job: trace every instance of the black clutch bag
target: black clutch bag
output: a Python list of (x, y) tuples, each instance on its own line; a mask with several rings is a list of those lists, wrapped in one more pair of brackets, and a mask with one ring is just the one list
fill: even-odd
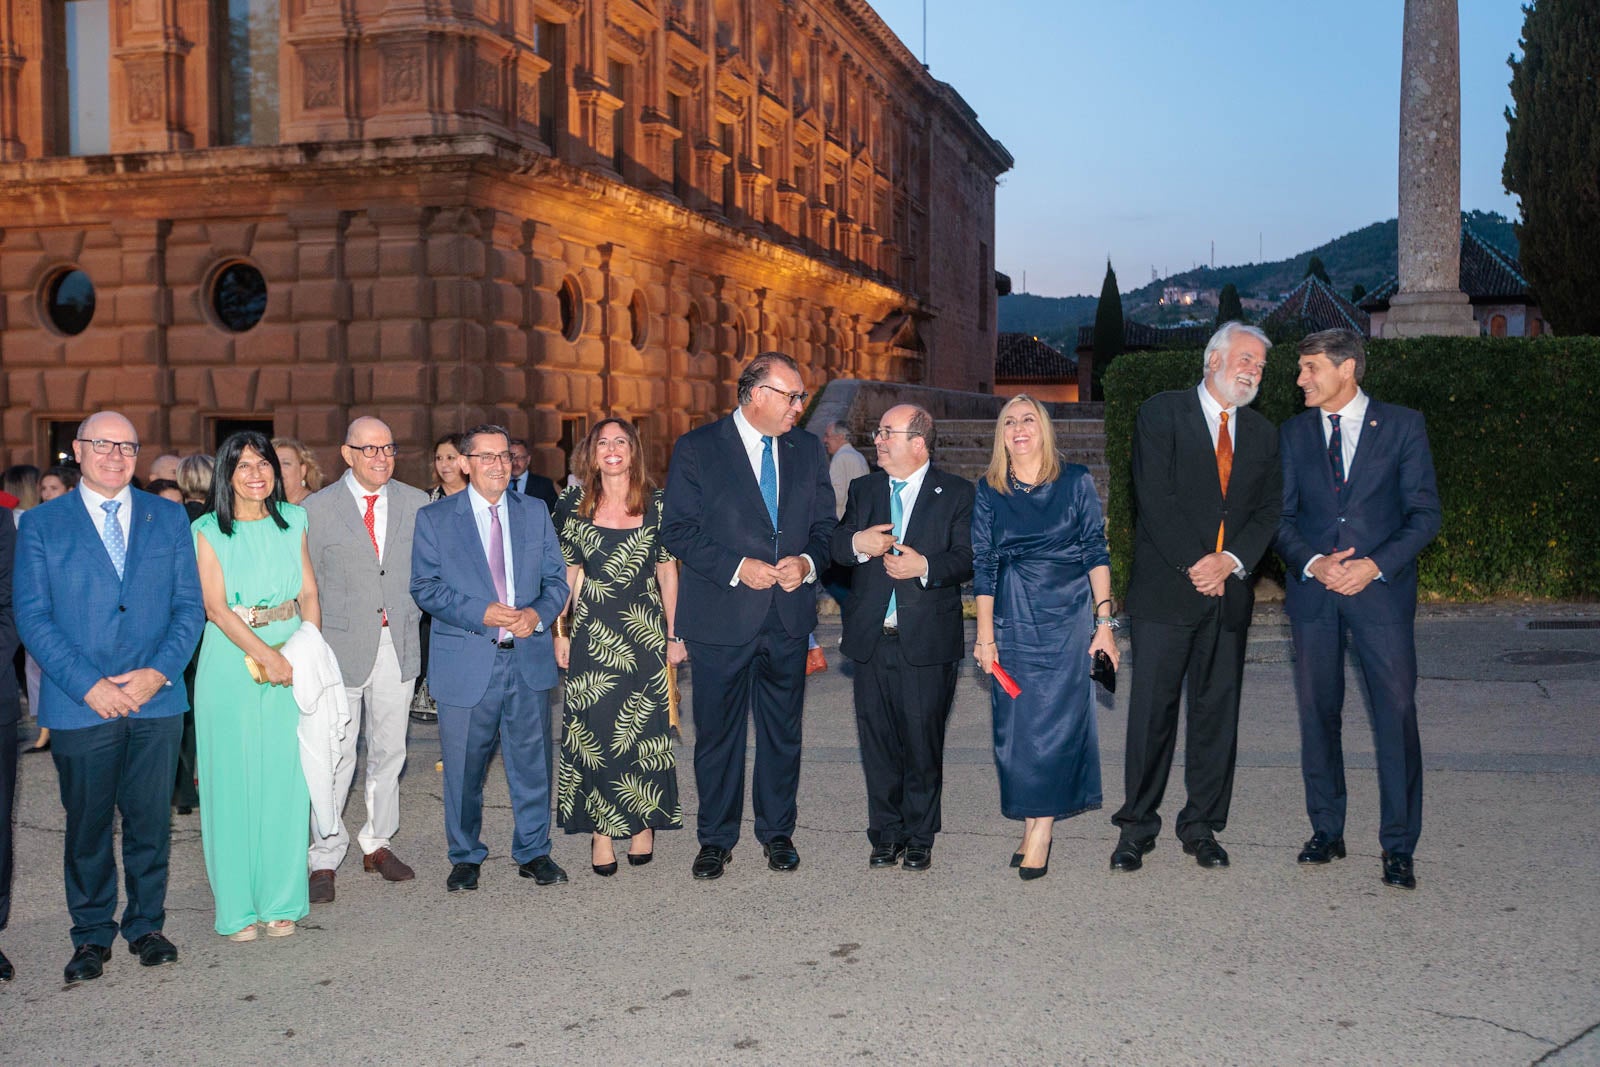
[(1115, 693), (1116, 687), (1116, 670), (1108, 654), (1103, 651), (1098, 651), (1094, 654), (1090, 678), (1104, 687), (1109, 693)]

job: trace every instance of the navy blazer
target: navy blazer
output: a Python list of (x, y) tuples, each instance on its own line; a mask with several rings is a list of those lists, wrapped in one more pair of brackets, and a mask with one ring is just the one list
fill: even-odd
[[(1218, 527), (1226, 520), (1223, 549), (1236, 555), (1247, 573), (1253, 572), (1270, 546), (1278, 526), (1281, 497), (1277, 431), (1269, 420), (1251, 407), (1237, 407), (1229, 427), (1234, 456), (1227, 497), (1222, 494), (1214, 447), (1196, 388), (1159, 393), (1142, 404), (1137, 417), (1132, 469), (1136, 512), (1134, 558), (1126, 604), (1131, 616), (1177, 625), (1194, 625), (1217, 608), (1218, 599), (1196, 592), (1187, 569), (1215, 550)], [(1249, 582), (1230, 577), (1220, 598), (1225, 628), (1239, 631), (1250, 624), (1254, 596)]]
[(0, 727), (17, 722), (20, 717), (20, 691), (15, 671), (4, 669), (4, 665), (10, 663), (19, 645), (12, 602), (12, 573), (16, 543), (15, 516), (9, 509), (0, 509), (0, 565)]
[(790, 594), (777, 585), (762, 591), (732, 582), (743, 557), (772, 562), (793, 555), (809, 556), (819, 577), (830, 561), (830, 538), (836, 522), (835, 500), (825, 451), (819, 438), (797, 428), (775, 439), (779, 479), (778, 530), (774, 530), (743, 442), (731, 415), (681, 436), (674, 447), (664, 499), (662, 542), (682, 563), (675, 633), (688, 640), (721, 645), (740, 645), (755, 638), (774, 603), (785, 631), (795, 637), (811, 634), (816, 624), (816, 583), (806, 583)]
[(975, 492), (972, 482), (930, 466), (915, 499), (903, 542), (928, 558), (927, 587), (918, 579), (891, 580), (880, 555), (859, 564), (850, 543), (857, 532), (892, 521), (888, 474), (881, 469), (850, 481), (846, 510), (831, 539), (834, 562), (852, 568), (851, 593), (843, 608), (842, 653), (859, 662), (869, 661), (881, 638), (891, 592), (895, 593), (900, 645), (907, 662), (917, 665), (959, 662), (965, 655), (961, 586), (973, 577), (971, 521)]
[(515, 582), (512, 607), (533, 607), (545, 628), (517, 641), (509, 654), (495, 649), (498, 630), (483, 625), (484, 613), (498, 598), (471, 507), (470, 491), (461, 491), (430, 504), (417, 512), (412, 550), (410, 592), (418, 606), (431, 615), (428, 678), (430, 692), (440, 703), (469, 708), (483, 700), (496, 655), (511, 655), (519, 679), (529, 688), (548, 691), (558, 683), (550, 625), (565, 605), (568, 594), (565, 565), (547, 509), (539, 498), (512, 492), (503, 493), (505, 531), (512, 547)]
[(1416, 557), (1440, 530), (1442, 515), (1424, 417), (1415, 410), (1370, 400), (1344, 490), (1335, 494), (1320, 409), (1309, 409), (1287, 421), (1280, 430), (1283, 473), (1283, 506), (1275, 547), (1286, 563), (1286, 607), (1292, 619), (1309, 619), (1334, 607), (1334, 597), (1319, 581), (1303, 576), (1311, 557), (1354, 547), (1354, 558), (1371, 558), (1384, 576), (1338, 605), (1350, 618), (1375, 622), (1397, 622), (1414, 616), (1417, 585)]
[(23, 643), (41, 666), (39, 725), (53, 729), (77, 729), (105, 723), (83, 700), (99, 680), (140, 668), (154, 668), (169, 680), (137, 713), (147, 718), (182, 714), (189, 706), (182, 677), (202, 633), (205, 617), (189, 520), (182, 505), (133, 489), (127, 555), (121, 580), (77, 490), (29, 510), (18, 534), (13, 589), (17, 629)]

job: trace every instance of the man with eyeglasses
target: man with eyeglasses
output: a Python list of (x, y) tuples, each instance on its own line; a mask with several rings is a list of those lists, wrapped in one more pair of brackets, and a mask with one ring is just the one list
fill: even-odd
[[(74, 953), (64, 971), (67, 984), (99, 978), (119, 931), (145, 967), (175, 962), (178, 950), (163, 934), (170, 840), (170, 806), (187, 700), (182, 678), (205, 622), (189, 519), (181, 505), (130, 488), (140, 442), (130, 421), (116, 412), (100, 412), (81, 423), (73, 448), (82, 474), (78, 489), (34, 509), (19, 533), (14, 578), (15, 613), (20, 637), (42, 668), (39, 721), (52, 731), (51, 748), (66, 816), (65, 881)], [(126, 903), (120, 922), (115, 916), (118, 894), (113, 832), (120, 820)]]
[(685, 434), (674, 446), (664, 504), (662, 540), (683, 564), (675, 630), (686, 641), (692, 663), (699, 851), (691, 870), (696, 879), (720, 878), (737, 841), (742, 821), (747, 718), (753, 710), (756, 728), (753, 799), (755, 831), (773, 871), (793, 871), (801, 862), (791, 835), (796, 824), (807, 641), (816, 624), (816, 578), (830, 558), (829, 540), (837, 520), (826, 454), (816, 436), (793, 431), (807, 400), (797, 363), (782, 352), (766, 352), (754, 358), (738, 380), (738, 407), (730, 416)]
[(309, 898), (313, 904), (334, 902), (336, 873), (347, 852), (350, 836), (341, 818), (355, 770), (358, 736), (366, 736), (365, 821), (356, 838), (363, 854), (363, 870), (390, 882), (411, 881), (415, 872), (392, 852), (390, 841), (399, 828), (399, 779), (404, 765), (412, 688), (421, 668), (419, 627), (421, 614), (409, 591), (414, 527), (418, 511), (429, 502), (424, 492), (393, 479), (397, 450), (391, 429), (378, 418), (362, 417), (351, 422), (340, 454), (349, 468), (343, 477), (303, 501), (308, 517), (307, 543), (322, 605), (322, 632), (340, 665), (350, 712), (333, 777), (338, 809), (333, 827), (311, 826)]
[(567, 874), (550, 856), (549, 696), (558, 679), (548, 624), (563, 610), (569, 593), (566, 568), (547, 509), (538, 498), (506, 491), (512, 467), (508, 434), (503, 427), (483, 424), (467, 432), (468, 489), (425, 506), (417, 515), (410, 590), (418, 605), (431, 615), (429, 687), (437, 703), (443, 763), (444, 807), (451, 871), (445, 883), (448, 891), (477, 890), (481, 865), (489, 850), (481, 839), (483, 782), (498, 740), (509, 788), (514, 827), (511, 855), (521, 875), (543, 886), (567, 882)]
[(529, 470), (531, 463), (531, 453), (528, 441), (522, 438), (513, 438), (510, 443), (511, 471), (508, 487), (509, 491), (530, 495), (542, 500), (552, 515), (559, 496), (555, 483), (550, 479)]

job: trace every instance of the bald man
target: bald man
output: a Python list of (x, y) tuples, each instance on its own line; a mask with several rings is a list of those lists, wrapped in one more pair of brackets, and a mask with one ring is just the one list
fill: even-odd
[(391, 839), (399, 829), (399, 780), (406, 757), (408, 713), (415, 679), (420, 672), (419, 609), (409, 593), (413, 533), (417, 511), (428, 503), (426, 493), (393, 479), (397, 450), (391, 429), (377, 418), (363, 417), (352, 421), (340, 452), (349, 469), (342, 478), (307, 498), (308, 545), (321, 599), (324, 635), (340, 664), (351, 714), (334, 777), (340, 816), (331, 833), (323, 836), (313, 821), (308, 861), (311, 903), (333, 903), (336, 872), (346, 855), (350, 837), (341, 817), (355, 771), (358, 736), (366, 734), (365, 822), (356, 837), (363, 854), (363, 870), (391, 882), (411, 880), (415, 872), (391, 851)]

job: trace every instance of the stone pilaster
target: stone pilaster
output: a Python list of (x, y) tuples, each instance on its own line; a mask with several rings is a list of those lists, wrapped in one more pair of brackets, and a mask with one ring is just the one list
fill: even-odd
[(135, 0), (112, 5), (112, 65), (113, 71), (111, 147), (114, 152), (160, 152), (192, 148), (195, 140), (185, 113), (186, 60), (191, 47), (178, 25), (177, 0)]

